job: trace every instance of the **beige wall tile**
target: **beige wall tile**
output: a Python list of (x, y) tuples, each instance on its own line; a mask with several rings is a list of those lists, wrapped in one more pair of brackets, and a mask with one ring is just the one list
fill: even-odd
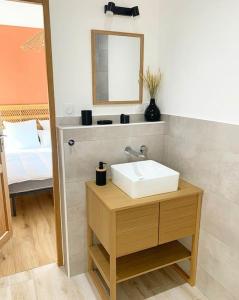
[(76, 254), (72, 255), (71, 254), (70, 269), (70, 275), (73, 276), (78, 274), (82, 274), (86, 272), (87, 268), (87, 251), (86, 246), (83, 250)]
[(66, 180), (71, 181), (77, 179), (82, 181), (85, 180), (95, 179), (95, 170), (98, 165), (99, 161), (103, 161), (107, 162), (109, 171), (110, 169), (110, 164), (123, 163), (128, 161), (128, 156), (124, 152), (125, 147), (129, 145), (135, 148), (135, 149), (139, 149), (141, 145), (145, 145), (148, 147), (149, 159), (154, 159), (161, 160), (163, 153), (163, 146), (164, 140), (162, 135), (146, 136), (142, 135), (142, 137), (121, 138), (117, 138), (109, 140), (105, 140), (89, 141), (76, 143), (74, 147), (70, 147), (65, 142), (64, 146), (65, 168), (66, 168), (65, 172)]
[[(71, 274), (77, 274), (86, 270), (85, 203), (85, 181), (95, 178), (95, 168), (99, 161), (105, 161), (111, 164), (127, 162), (127, 158), (124, 152), (124, 148), (129, 145), (137, 149), (140, 145), (145, 144), (149, 149), (149, 158), (162, 162), (180, 172), (185, 179), (203, 188), (205, 192), (202, 211), (202, 218), (201, 222), (202, 232), (200, 239), (198, 286), (213, 300), (220, 300), (218, 289), (226, 300), (235, 298), (239, 293), (236, 280), (239, 276), (238, 271), (239, 267), (237, 250), (239, 246), (239, 237), (237, 231), (239, 199), (239, 187), (238, 183), (239, 177), (239, 140), (235, 137), (239, 137), (239, 130), (238, 126), (179, 117), (165, 116), (168, 123), (163, 125), (149, 124), (136, 127), (124, 126), (114, 127), (90, 128), (64, 131), (64, 156), (66, 183), (66, 194), (67, 226), (69, 241)], [(66, 142), (69, 138), (73, 138), (77, 141), (74, 147), (69, 147)]]
[(239, 138), (239, 126), (213, 122), (180, 117), (167, 116), (168, 126), (167, 135), (165, 136), (164, 159), (164, 163), (179, 171), (185, 179), (199, 186), (205, 190), (202, 211), (199, 260), (199, 272), (197, 284), (206, 294), (211, 299), (237, 299), (239, 293), (238, 286), (238, 280), (239, 276), (238, 269), (239, 265), (238, 252), (239, 245), (238, 222), (239, 208), (238, 204), (239, 200)]
[(239, 287), (238, 283), (239, 273), (239, 258), (238, 251), (234, 251), (229, 247), (207, 232), (203, 231), (201, 237), (199, 263), (200, 266), (226, 289), (233, 295), (235, 296), (239, 294)]
[[(65, 204), (66, 215), (64, 228), (67, 230), (68, 244), (67, 257), (69, 257), (70, 275), (86, 271), (86, 215), (85, 184), (86, 181), (95, 179), (95, 174), (99, 161), (105, 161), (108, 165), (108, 176), (110, 176), (110, 165), (113, 164), (128, 162), (129, 158), (124, 152), (125, 147), (128, 145), (138, 150), (142, 144), (148, 146), (148, 158), (153, 160), (162, 161), (163, 157), (164, 137), (165, 123), (154, 123), (156, 124), (131, 125), (107, 127), (87, 128), (69, 129), (63, 130), (64, 142), (64, 146), (61, 152), (64, 156), (64, 161), (59, 162), (65, 166), (64, 174), (62, 176), (66, 181), (60, 185), (64, 188), (63, 194), (66, 196), (62, 198)], [(67, 140), (73, 138), (77, 141), (73, 147), (69, 147)]]
[(119, 138), (122, 138), (137, 137), (135, 136), (142, 137), (142, 131), (144, 136), (148, 135), (150, 136), (159, 134), (163, 135), (165, 130), (165, 123), (164, 122), (160, 123), (156, 123), (152, 124), (153, 123), (137, 124), (129, 124), (109, 126), (93, 127), (83, 127), (71, 129), (67, 129), (63, 130), (64, 143), (67, 143), (69, 139), (73, 139), (77, 142), (89, 141), (104, 140)]

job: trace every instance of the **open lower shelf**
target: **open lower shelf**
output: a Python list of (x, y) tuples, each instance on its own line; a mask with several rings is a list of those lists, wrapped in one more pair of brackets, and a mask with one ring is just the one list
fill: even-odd
[[(117, 258), (117, 283), (119, 283), (146, 273), (171, 265), (187, 259), (191, 258), (191, 252), (186, 248), (178, 241), (174, 241), (162, 245), (125, 256)], [(107, 285), (109, 286), (110, 280), (110, 259), (109, 255), (104, 248), (100, 245), (93, 245), (89, 250), (91, 256)]]

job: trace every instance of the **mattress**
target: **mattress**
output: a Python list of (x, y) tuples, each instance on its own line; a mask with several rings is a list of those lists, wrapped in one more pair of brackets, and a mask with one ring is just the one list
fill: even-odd
[(44, 180), (52, 178), (52, 153), (51, 148), (39, 148), (35, 149), (23, 149), (15, 151), (5, 153), (6, 158), (6, 162), (8, 181), (9, 185), (13, 184), (27, 181)]

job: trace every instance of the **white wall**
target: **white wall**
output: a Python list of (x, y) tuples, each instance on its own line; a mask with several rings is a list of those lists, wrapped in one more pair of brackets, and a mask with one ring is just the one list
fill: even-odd
[[(145, 33), (145, 66), (150, 65), (156, 69), (160, 66), (163, 73), (162, 87), (159, 104), (163, 113), (218, 121), (239, 124), (239, 20), (238, 16), (239, 6), (238, 0), (200, 0), (140, 0), (119, 0), (116, 4), (128, 6), (139, 5), (141, 14), (140, 18), (136, 19), (116, 16), (111, 19), (103, 14), (103, 6), (108, 1), (98, 0), (85, 1), (71, 0), (50, 0), (52, 27), (55, 88), (57, 116), (62, 116), (66, 115), (64, 111), (68, 103), (73, 104), (74, 110), (73, 115), (79, 115), (81, 109), (92, 108), (91, 50), (90, 29), (101, 29)], [(122, 106), (106, 106), (94, 107), (94, 114), (138, 113), (144, 111), (144, 106), (138, 105)], [(144, 98), (149, 99), (148, 94)]]
[(159, 53), (160, 58), (161, 68), (164, 74), (161, 93), (162, 105), (162, 112), (175, 115), (198, 118), (230, 123), (239, 124), (239, 13), (239, 0), (199, 0), (162, 0), (161, 5), (160, 14), (159, 18), (160, 22), (160, 49)]
[(42, 5), (31, 4), (27, 3), (21, 3), (8, 1), (4, 0), (0, 0), (0, 25), (4, 25), (19, 26), (26, 27), (43, 28), (44, 26)]
[[(53, 52), (54, 73), (56, 104), (57, 117), (66, 115), (65, 110), (68, 104), (72, 104), (74, 107), (73, 115), (79, 115), (81, 109), (92, 108), (92, 95), (91, 62), (91, 50), (90, 29), (101, 29), (141, 33), (145, 33), (145, 66), (149, 65), (157, 69), (159, 66), (159, 50), (160, 46), (159, 33), (159, 8), (160, 0), (118, 0), (116, 5), (129, 6), (139, 5), (141, 16), (135, 19), (127, 17), (123, 17), (115, 16), (111, 18), (104, 15), (103, 8), (107, 1), (105, 0), (92, 0), (88, 1), (72, 0), (50, 0)], [(137, 113), (144, 111), (144, 105), (126, 105), (120, 106), (116, 106), (102, 106), (94, 107), (94, 114), (106, 114)], [(149, 99), (148, 94), (145, 99)]]

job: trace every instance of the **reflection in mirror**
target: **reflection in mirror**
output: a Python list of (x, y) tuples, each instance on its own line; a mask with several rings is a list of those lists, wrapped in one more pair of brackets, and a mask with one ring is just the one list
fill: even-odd
[(142, 103), (142, 81), (139, 75), (143, 73), (143, 35), (137, 34), (133, 34), (99, 31), (93, 30), (92, 33), (92, 55), (93, 77), (93, 92), (94, 104), (107, 104), (130, 103)]

